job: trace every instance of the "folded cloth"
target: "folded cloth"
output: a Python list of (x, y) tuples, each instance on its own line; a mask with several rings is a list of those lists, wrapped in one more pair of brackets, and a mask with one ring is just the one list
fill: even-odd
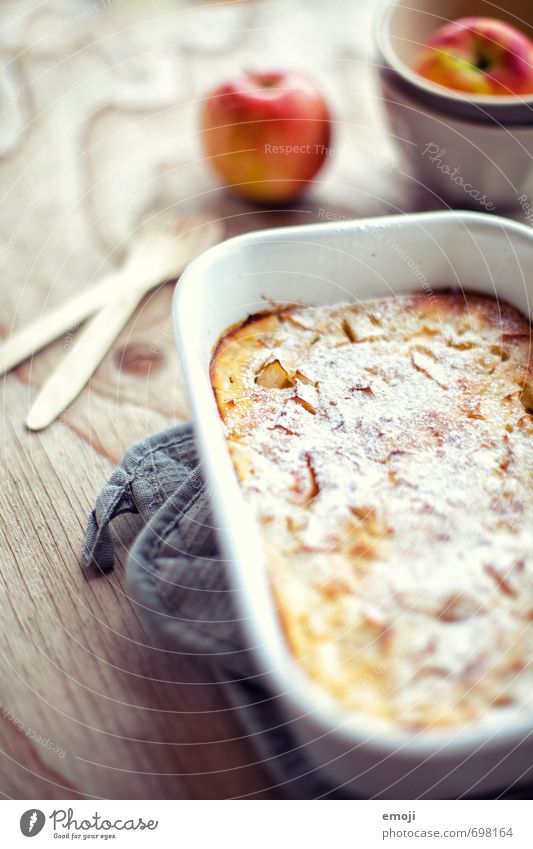
[[(216, 532), (211, 515), (208, 495), (201, 472), (191, 425), (185, 424), (152, 436), (129, 449), (98, 497), (95, 508), (89, 519), (83, 553), (86, 567), (106, 572), (114, 567), (114, 546), (110, 523), (121, 514), (139, 514), (145, 525), (130, 550), (126, 567), (129, 586), (158, 631), (172, 646), (173, 650), (190, 655), (198, 655), (221, 672), (220, 678), (245, 727), (275, 779), (276, 786), (293, 798), (346, 798), (339, 789), (331, 787), (317, 770), (308, 765), (304, 749), (295, 742), (274, 697), (262, 685), (261, 675), (254, 666), (252, 652), (247, 648), (238, 613), (236, 598), (239, 590), (230, 586), (224, 560), (218, 556)], [(523, 791), (508, 796), (525, 797)]]
[(128, 581), (135, 594), (143, 599), (145, 608), (159, 630), (185, 652), (219, 657), (226, 671), (238, 676), (254, 674), (233, 603), (235, 592), (228, 584), (225, 562), (219, 558), (209, 503), (199, 465), (191, 425), (185, 424), (152, 436), (129, 449), (98, 497), (95, 508), (89, 519), (83, 554), (85, 565), (107, 572), (114, 565), (114, 546), (110, 526), (112, 520), (123, 513), (140, 514), (146, 525), (130, 551), (127, 565)]
[(273, 697), (263, 687), (242, 633), (235, 597), (238, 591), (230, 586), (224, 561), (220, 558), (206, 489), (200, 469), (191, 425), (185, 424), (152, 436), (130, 448), (99, 495), (88, 523), (82, 557), (87, 568), (106, 572), (114, 567), (114, 543), (110, 525), (116, 517), (125, 514), (139, 514), (145, 525), (130, 550), (127, 562), (127, 577), (130, 588), (157, 630), (175, 650), (188, 655), (197, 655), (220, 671), (220, 679), (244, 726), (273, 776), (275, 786), (288, 796), (300, 799), (326, 797), (343, 799), (343, 794), (330, 786), (308, 763), (301, 748), (294, 741)]

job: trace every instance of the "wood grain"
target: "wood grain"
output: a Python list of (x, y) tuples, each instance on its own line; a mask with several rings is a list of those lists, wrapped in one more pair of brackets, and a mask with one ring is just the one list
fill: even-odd
[[(287, 2), (283, 22), (269, 3), (242, 3), (190, 9), (179, 3), (118, 3), (103, 12), (82, 15), (82, 5), (55, 0), (45, 3), (3, 2), (0, 46), (6, 66), (2, 74), (3, 121), (0, 130), (0, 330), (4, 337), (119, 264), (130, 232), (147, 208), (172, 208), (177, 215), (196, 211), (224, 221), (228, 235), (260, 227), (428, 207), (428, 197), (395, 167), (391, 142), (383, 128), (368, 55), (371, 2), (336, 4), (339, 16), (332, 18), (330, 4)], [(220, 688), (212, 684), (207, 673), (158, 646), (128, 595), (123, 578), (123, 564), (137, 527), (133, 520), (119, 524), (119, 565), (107, 578), (90, 579), (80, 569), (79, 555), (86, 519), (98, 492), (128, 444), (189, 416), (170, 323), (170, 285), (146, 299), (88, 386), (57, 423), (40, 435), (27, 434), (22, 425), (35, 391), (70, 346), (75, 329), (3, 380), (0, 511), (0, 793), (12, 798), (211, 798), (278, 795)], [(195, 120), (199, 99), (219, 78), (258, 61), (309, 67), (326, 86), (336, 109), (336, 152), (310, 197), (291, 209), (261, 210), (227, 197), (214, 183), (203, 160)]]

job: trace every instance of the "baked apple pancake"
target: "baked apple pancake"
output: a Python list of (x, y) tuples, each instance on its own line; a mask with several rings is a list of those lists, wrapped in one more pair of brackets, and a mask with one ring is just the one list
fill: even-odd
[(529, 712), (533, 707), (533, 363), (530, 325), (515, 309), (489, 298), (448, 294), (397, 297), (345, 305), (289, 308), (253, 316), (220, 339), (212, 358), (211, 377), (230, 452), (243, 492), (259, 522), (284, 633), (296, 658), (323, 692), (350, 710), (414, 729), (501, 719), (505, 712)]

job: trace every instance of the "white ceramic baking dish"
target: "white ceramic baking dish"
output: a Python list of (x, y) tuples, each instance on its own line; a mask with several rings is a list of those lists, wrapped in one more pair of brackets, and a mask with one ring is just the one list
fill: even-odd
[(415, 291), (427, 292), (449, 286), (505, 298), (528, 316), (533, 295), (533, 231), (512, 221), (477, 213), (441, 212), (322, 224), (257, 232), (227, 241), (209, 250), (189, 266), (178, 285), (173, 307), (175, 328), (204, 468), (210, 490), (221, 548), (228, 562), (241, 611), (243, 627), (262, 679), (276, 696), (287, 722), (310, 763), (321, 767), (332, 782), (357, 795), (399, 799), (452, 797), (493, 792), (533, 778), (533, 718), (517, 720), (502, 715), (499, 724), (481, 725), (436, 734), (395, 731), (352, 715), (323, 698), (290, 654), (279, 625), (257, 525), (244, 501), (227, 451), (209, 377), (211, 350), (224, 330), (250, 314), (280, 303), (324, 304)]

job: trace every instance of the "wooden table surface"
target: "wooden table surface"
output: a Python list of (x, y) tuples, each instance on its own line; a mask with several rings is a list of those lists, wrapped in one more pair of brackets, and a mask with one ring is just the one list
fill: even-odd
[[(3, 1), (0, 16), (1, 83), (0, 160), (0, 332), (4, 337), (120, 264), (130, 234), (147, 208), (174, 208), (176, 215), (196, 211), (224, 221), (227, 235), (266, 226), (430, 208), (435, 202), (395, 166), (392, 143), (384, 128), (370, 60), (370, 21), (375, 2), (244, 2), (187, 8), (185, 3), (107, 0), (97, 3)], [(218, 686), (194, 686), (194, 673), (157, 644), (126, 590), (123, 566), (136, 524), (122, 521), (119, 533), (120, 564), (108, 577), (89, 578), (80, 567), (80, 550), (87, 516), (97, 494), (128, 445), (189, 415), (169, 318), (172, 286), (146, 299), (81, 396), (57, 423), (41, 434), (29, 434), (22, 425), (34, 393), (70, 345), (74, 331), (3, 379), (0, 510), (0, 792), (7, 798), (211, 798), (279, 795)], [(202, 159), (195, 117), (200, 97), (219, 80), (245, 66), (302, 66), (316, 75), (327, 89), (336, 113), (335, 151), (311, 196), (293, 208), (268, 212), (232, 199), (217, 188)]]

